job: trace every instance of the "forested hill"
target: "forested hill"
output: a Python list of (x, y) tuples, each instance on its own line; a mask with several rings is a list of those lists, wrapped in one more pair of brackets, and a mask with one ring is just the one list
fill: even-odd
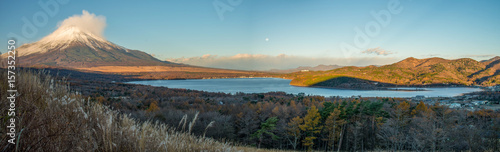
[(467, 85), (493, 86), (500, 84), (500, 58), (498, 56), (489, 60), (478, 61), (468, 58), (463, 58), (454, 60), (450, 60), (441, 58), (434, 58), (418, 59), (411, 57), (396, 63), (379, 67), (375, 66), (357, 67), (351, 66), (328, 71), (306, 72), (300, 72), (289, 74), (284, 76), (293, 79), (290, 85), (303, 86), (329, 87), (363, 89), (377, 89), (386, 87), (399, 85), (410, 86), (436, 86)]

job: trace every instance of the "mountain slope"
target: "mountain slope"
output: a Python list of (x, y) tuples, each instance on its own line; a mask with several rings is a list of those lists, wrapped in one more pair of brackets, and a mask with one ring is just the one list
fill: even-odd
[(470, 76), (471, 78), (475, 79), (476, 83), (483, 85), (488, 86), (494, 85), (500, 83), (500, 56), (499, 58), (498, 56), (491, 59), (486, 61), (487, 62), (481, 62), (486, 65), (485, 68), (476, 72)]
[(364, 83), (367, 85), (373, 85), (373, 88), (401, 85), (416, 86), (441, 85), (479, 85), (488, 86), (500, 84), (499, 78), (500, 60), (491, 59), (491, 61), (485, 62), (479, 62), (473, 59), (465, 58), (453, 60), (449, 60), (440, 58), (430, 58), (424, 59), (408, 58), (399, 62), (392, 64), (379, 67), (374, 66), (360, 67), (346, 67), (323, 72), (292, 73), (286, 76), (293, 79), (291, 85), (304, 86), (335, 87), (342, 86), (353, 86), (344, 84), (355, 81), (338, 78), (346, 77), (361, 80), (356, 83)]
[(59, 28), (49, 35), (41, 39), (40, 41), (23, 45), (17, 48), (18, 62), (21, 66), (44, 65), (66, 67), (77, 68), (109, 65), (124, 66), (167, 65), (172, 66), (178, 64), (173, 64), (159, 60), (144, 52), (136, 50), (130, 50), (112, 43), (98, 36), (74, 26), (65, 26)]

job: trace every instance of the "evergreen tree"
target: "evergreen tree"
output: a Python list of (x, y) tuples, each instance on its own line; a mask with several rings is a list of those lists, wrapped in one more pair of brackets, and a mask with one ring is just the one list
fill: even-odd
[(312, 149), (314, 145), (314, 140), (318, 137), (314, 136), (321, 131), (322, 127), (320, 124), (321, 122), (321, 117), (316, 106), (313, 105), (307, 112), (307, 114), (303, 119), (303, 124), (300, 125), (299, 128), (306, 133), (306, 136), (304, 140), (302, 141), (304, 146), (308, 147), (308, 150), (312, 150)]

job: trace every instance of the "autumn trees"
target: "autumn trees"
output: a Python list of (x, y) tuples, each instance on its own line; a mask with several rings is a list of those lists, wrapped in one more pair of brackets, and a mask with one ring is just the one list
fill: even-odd
[(324, 139), (327, 141), (328, 145), (327, 147), (331, 147), (332, 152), (334, 149), (335, 151), (335, 141), (339, 141), (338, 140), (342, 134), (342, 128), (345, 128), (344, 124), (348, 123), (347, 122), (347, 121), (341, 118), (341, 110), (337, 108), (335, 108), (329, 115), (325, 121), (325, 130), (328, 136)]
[(294, 150), (296, 149), (298, 144), (300, 143), (300, 138), (301, 140), (302, 135), (301, 131), (300, 126), (303, 122), (303, 119), (300, 118), (300, 116), (297, 116), (290, 120), (289, 124), (288, 122), (287, 132), (288, 138), (287, 138)]
[[(199, 110), (198, 120), (192, 127), (192, 134), (242, 144), (263, 148), (332, 151), (374, 151), (378, 150), (403, 151), (498, 151), (500, 131), (499, 111), (485, 110), (480, 110), (472, 112), (461, 110), (451, 109), (438, 104), (415, 103), (403, 98), (348, 98), (295, 95), (278, 92), (255, 94), (238, 93), (234, 94), (216, 93), (182, 89), (174, 89), (136, 85), (122, 84), (102, 84), (99, 88), (82, 86), (92, 101), (108, 105), (141, 121), (146, 121), (150, 120), (176, 127), (186, 113), (191, 119)], [(207, 129), (209, 123), (211, 127)]]
[[(330, 103), (324, 103), (325, 107), (322, 111), (325, 118), (326, 116), (325, 123), (326, 128), (324, 131), (328, 133), (326, 139), (330, 144), (326, 147), (330, 147), (334, 150), (339, 150), (343, 147), (352, 150), (374, 149), (377, 144), (376, 141), (377, 139), (376, 134), (379, 127), (385, 117), (388, 117), (387, 113), (382, 109), (384, 104), (383, 102), (377, 101), (370, 101), (354, 99), (346, 100)], [(335, 149), (335, 144), (337, 148)]]
[(308, 150), (312, 150), (312, 149), (314, 145), (314, 141), (317, 137), (316, 138), (316, 134), (320, 133), (321, 130), (323, 126), (320, 125), (320, 121), (321, 117), (316, 106), (313, 105), (307, 112), (306, 117), (305, 115), (303, 119), (303, 123), (299, 126), (300, 130), (304, 131), (305, 138), (302, 140), (304, 146), (308, 148)]
[(321, 108), (318, 108), (314, 105), (311, 106), (303, 116), (297, 116), (289, 120), (287, 131), (289, 138), (287, 138), (291, 146), (296, 149), (299, 141), (302, 141), (302, 146), (309, 150), (313, 149), (338, 150), (342, 149), (347, 150), (351, 150), (374, 149), (378, 145), (376, 133), (378, 132), (379, 126), (383, 123), (385, 119), (389, 117), (388, 113), (383, 110), (384, 103), (379, 101), (375, 102), (362, 100), (343, 99), (330, 102), (322, 102)]

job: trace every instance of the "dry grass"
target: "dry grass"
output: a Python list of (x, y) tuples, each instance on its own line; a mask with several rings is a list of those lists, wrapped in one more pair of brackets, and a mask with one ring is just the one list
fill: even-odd
[[(195, 136), (185, 132), (177, 132), (176, 129), (156, 122), (140, 122), (126, 115), (121, 114), (107, 107), (94, 102), (90, 102), (79, 94), (71, 92), (69, 86), (64, 80), (60, 81), (55, 79), (44, 72), (33, 73), (26, 70), (19, 71), (16, 79), (19, 95), (16, 102), (16, 125), (18, 142), (17, 146), (9, 145), (7, 141), (6, 129), (0, 129), (0, 151), (141, 151), (232, 151), (269, 151), (247, 147), (239, 147), (227, 142), (220, 142), (212, 139)], [(5, 70), (0, 69), (0, 85), (1, 115), (3, 120), (0, 126), (6, 126), (8, 102), (6, 98), (7, 88)]]

